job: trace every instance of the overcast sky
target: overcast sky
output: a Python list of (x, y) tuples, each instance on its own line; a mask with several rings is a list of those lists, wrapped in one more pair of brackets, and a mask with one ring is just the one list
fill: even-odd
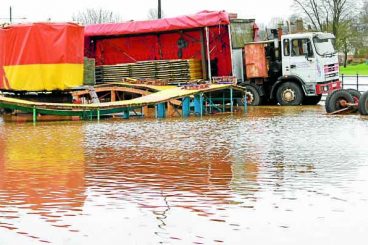
[[(114, 11), (120, 15), (125, 20), (142, 20), (147, 18), (147, 14), (150, 8), (156, 8), (157, 4), (157, 0), (81, 0), (0, 0), (0, 18), (5, 18), (9, 18), (9, 6), (12, 6), (14, 18), (27, 17), (27, 22), (42, 21), (46, 21), (49, 17), (53, 21), (70, 21), (74, 13), (87, 8), (102, 8)], [(255, 18), (258, 23), (268, 24), (272, 17), (279, 17), (286, 18), (290, 16), (292, 12), (291, 6), (292, 0), (200, 0), (162, 0), (163, 10), (167, 17), (172, 17), (180, 15), (193, 14), (202, 10), (224, 10), (237, 13), (242, 18)], [(5, 19), (0, 19), (1, 23)]]

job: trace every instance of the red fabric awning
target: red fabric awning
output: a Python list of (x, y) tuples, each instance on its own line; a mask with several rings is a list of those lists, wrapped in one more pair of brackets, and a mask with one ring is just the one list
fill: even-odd
[(0, 52), (4, 66), (15, 65), (46, 64), (83, 64), (83, 38), (84, 27), (73, 23), (28, 23), (26, 24), (17, 24), (8, 26), (0, 29), (0, 45), (2, 44), (5, 52)]
[(143, 21), (136, 21), (121, 23), (100, 24), (90, 25), (85, 26), (85, 36), (88, 37), (107, 36), (128, 35), (163, 32), (177, 30), (182, 30), (213, 26), (230, 24), (228, 13), (224, 11), (203, 11), (194, 15), (177, 17), (175, 18), (168, 18), (155, 20)]

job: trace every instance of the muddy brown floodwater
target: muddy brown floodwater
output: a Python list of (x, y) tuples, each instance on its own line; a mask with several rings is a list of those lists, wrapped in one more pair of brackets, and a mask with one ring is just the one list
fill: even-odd
[(0, 122), (0, 244), (217, 244), (366, 244), (368, 225), (368, 118), (357, 115), (335, 116), (326, 116), (322, 107), (262, 107), (249, 109), (249, 115), (217, 116), (201, 118), (156, 120), (112, 120), (97, 122), (64, 122), (40, 123), (35, 126), (31, 123), (20, 124)]

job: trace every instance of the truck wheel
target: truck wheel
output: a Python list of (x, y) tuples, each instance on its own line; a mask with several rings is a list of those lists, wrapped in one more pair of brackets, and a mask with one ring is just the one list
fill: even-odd
[(359, 104), (357, 103), (359, 103), (360, 96), (361, 98), (361, 94), (358, 90), (352, 89), (347, 89), (348, 92), (353, 96), (354, 102), (355, 103)]
[(262, 102), (262, 98), (259, 93), (257, 89), (256, 88), (252, 86), (246, 85), (245, 87), (247, 91), (247, 101), (248, 105), (253, 106), (257, 106), (261, 104)]
[(304, 97), (303, 103), (301, 104), (306, 105), (316, 105), (321, 101), (322, 95), (317, 95), (319, 96), (308, 96)]
[[(354, 100), (354, 103), (358, 105), (359, 104), (359, 100), (361, 96), (361, 94), (358, 90), (352, 89), (347, 89), (347, 90), (352, 96)], [(358, 111), (358, 108), (356, 108), (351, 111), (354, 112), (354, 113)]]
[(295, 83), (291, 82), (286, 82), (282, 84), (281, 84), (277, 90), (276, 95), (277, 100), (280, 105), (285, 106), (296, 106), (301, 104), (304, 96), (301, 87)]
[(354, 103), (354, 100), (352, 95), (346, 90), (340, 89), (341, 90), (336, 90), (327, 96), (325, 104), (325, 108), (327, 113), (331, 113), (345, 108), (347, 107), (346, 103)]
[(361, 95), (359, 102), (359, 104), (358, 108), (361, 115), (368, 115), (368, 91), (366, 92), (365, 93)]

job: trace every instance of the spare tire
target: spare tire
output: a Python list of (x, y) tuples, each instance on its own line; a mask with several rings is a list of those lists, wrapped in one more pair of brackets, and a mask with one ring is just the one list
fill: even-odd
[(365, 93), (361, 95), (359, 102), (358, 108), (360, 113), (362, 114), (360, 115), (368, 115), (368, 91), (366, 92)]
[(336, 90), (327, 96), (325, 104), (325, 108), (327, 113), (331, 113), (345, 108), (347, 107), (343, 105), (344, 103), (345, 102), (350, 103), (354, 103), (354, 99), (353, 96), (346, 90), (342, 89), (340, 90)]

